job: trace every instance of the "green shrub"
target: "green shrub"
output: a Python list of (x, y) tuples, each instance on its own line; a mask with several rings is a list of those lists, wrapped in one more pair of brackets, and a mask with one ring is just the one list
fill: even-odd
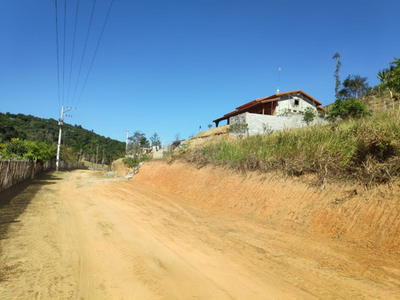
[(122, 160), (125, 166), (129, 168), (133, 168), (138, 166), (140, 162), (141, 162), (152, 159), (151, 158), (151, 157), (147, 155), (144, 155), (140, 157), (138, 156), (130, 157), (126, 157)]
[(329, 118), (334, 119), (338, 117), (342, 119), (353, 118), (359, 118), (363, 116), (369, 115), (370, 113), (367, 108), (366, 105), (355, 98), (348, 98), (344, 100), (338, 98), (332, 106), (329, 113)]
[(10, 142), (6, 143), (5, 148), (3, 152), (6, 157), (13, 158), (13, 156), (18, 156), (16, 157), (21, 158), (27, 153), (28, 149), (26, 144), (24, 141), (17, 138), (13, 138)]
[(302, 121), (306, 123), (307, 125), (311, 124), (316, 116), (316, 112), (314, 108), (310, 107), (307, 107), (304, 113), (304, 115)]
[(229, 133), (230, 133), (241, 138), (247, 135), (248, 129), (248, 124), (246, 123), (237, 123), (229, 126)]
[(387, 182), (400, 175), (400, 112), (390, 110), (376, 113), (370, 116), (361, 117), (357, 119), (352, 118), (332, 124), (280, 131), (276, 131), (265, 135), (257, 135), (232, 141), (224, 140), (218, 143), (206, 145), (198, 151), (185, 152), (185, 157), (192, 162), (199, 162), (202, 166), (209, 163), (226, 165), (241, 171), (254, 170), (265, 172), (276, 170), (280, 170), (288, 174), (297, 176), (307, 173), (317, 173), (321, 179), (328, 177), (356, 180), (369, 184)]
[(126, 167), (130, 168), (137, 167), (139, 163), (139, 159), (136, 157), (125, 157), (124, 159), (123, 157), (123, 162)]

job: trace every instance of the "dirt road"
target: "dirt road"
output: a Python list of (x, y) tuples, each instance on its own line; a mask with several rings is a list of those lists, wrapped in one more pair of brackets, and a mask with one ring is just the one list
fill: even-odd
[(26, 209), (13, 223), (9, 223), (6, 237), (0, 241), (1, 252), (0, 299), (400, 299), (400, 266), (398, 256), (378, 254), (374, 251), (360, 251), (347, 245), (293, 234), (268, 227), (263, 223), (249, 218), (212, 212), (182, 196), (148, 185), (142, 181), (119, 181), (107, 179), (100, 174), (90, 171), (78, 171), (50, 173), (46, 178), (34, 181), (35, 191)]

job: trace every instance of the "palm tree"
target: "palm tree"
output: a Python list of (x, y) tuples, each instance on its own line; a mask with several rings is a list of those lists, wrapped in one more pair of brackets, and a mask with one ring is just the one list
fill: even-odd
[(368, 88), (368, 86), (367, 77), (362, 77), (359, 75), (349, 75), (343, 82), (343, 87), (344, 87), (339, 93), (342, 97), (346, 98), (351, 97), (361, 98), (367, 92)]
[(368, 89), (368, 86), (367, 77), (362, 77), (359, 75), (354, 75), (353, 80), (353, 85), (355, 92), (355, 93), (357, 96), (357, 98), (361, 98), (365, 94)]
[(391, 69), (387, 69), (381, 70), (379, 71), (376, 77), (380, 80), (381, 84), (380, 85), (384, 88), (388, 89), (390, 96), (391, 101), (393, 98), (393, 93), (391, 88), (389, 82), (391, 79), (392, 67)]
[(376, 77), (380, 80), (381, 83), (386, 83), (388, 79), (389, 74), (389, 70), (387, 69), (383, 69), (385, 70), (380, 70), (377, 75)]

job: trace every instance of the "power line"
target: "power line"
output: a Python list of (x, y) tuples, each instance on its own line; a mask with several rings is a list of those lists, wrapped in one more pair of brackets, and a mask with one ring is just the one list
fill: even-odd
[[(75, 18), (74, 25), (74, 29), (72, 41), (72, 48), (71, 59), (69, 63), (68, 87), (66, 85), (65, 74), (68, 70), (66, 70), (67, 42), (66, 36), (67, 32), (67, 23), (72, 23), (72, 20), (67, 22), (67, 4), (67, 0), (64, 0), (64, 11), (63, 46), (63, 52), (62, 63), (60, 60), (60, 46), (58, 10), (59, 9), (57, 0), (55, 0), (56, 14), (56, 31), (57, 53), (57, 65), (58, 87), (59, 106), (68, 104), (77, 106), (81, 99), (89, 77), (105, 30), (114, 1), (112, 0), (109, 5), (94, 52), (89, 61), (88, 53), (89, 39), (93, 34), (94, 18), (97, 2), (97, 0), (93, 0), (90, 17), (85, 39), (82, 53), (76, 79), (75, 86), (71, 89), (71, 81), (75, 81), (72, 77), (74, 61), (78, 57), (75, 55), (76, 49), (78, 25), (78, 18), (81, 8), (80, 0), (76, 0)], [(83, 82), (80, 80), (83, 75), (83, 67), (84, 61), (90, 62), (89, 68)], [(73, 89), (73, 98), (69, 97), (72, 93), (72, 89)], [(68, 11), (72, 11), (69, 8)]]
[(59, 61), (59, 47), (58, 28), (58, 13), (57, 4), (57, 0), (55, 0), (55, 12), (56, 30), (56, 43), (57, 49), (56, 47), (57, 57), (57, 68), (58, 86), (58, 97), (59, 107), (61, 107), (60, 94), (60, 80)]
[(74, 57), (75, 47), (76, 34), (78, 15), (79, 9), (79, 5), (80, 1), (78, 0), (77, 3), (75, 17), (75, 21), (73, 38), (72, 53), (71, 58), (70, 69), (68, 86), (67, 99), (67, 104), (69, 100), (70, 87), (72, 71), (73, 61)]
[(67, 0), (64, 0), (64, 25), (63, 46), (63, 76), (62, 81), (63, 79), (62, 86), (62, 102), (64, 105), (64, 96), (65, 78), (65, 61), (66, 37), (66, 23), (67, 5)]
[(83, 85), (80, 95), (76, 104), (77, 107), (82, 95), (84, 90), (90, 73), (96, 56), (101, 40), (107, 23), (109, 16), (114, 0), (112, 0), (109, 7), (104, 24), (97, 44), (95, 50), (88, 72)]
[(77, 89), (77, 88), (79, 81), (82, 67), (84, 58), (86, 51), (87, 44), (89, 35), (92, 22), (94, 12), (96, 1), (97, 0), (94, 0), (92, 10), (87, 33), (85, 42), (83, 54), (81, 60), (79, 69), (78, 76), (75, 87), (74, 92), (72, 103), (74, 102)]

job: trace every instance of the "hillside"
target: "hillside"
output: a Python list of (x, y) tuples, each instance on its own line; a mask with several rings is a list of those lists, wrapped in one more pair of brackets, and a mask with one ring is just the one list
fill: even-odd
[(0, 293), (3, 299), (246, 299), (399, 299), (400, 292), (399, 213), (399, 188), (398, 183), (367, 190), (363, 187), (327, 182), (326, 187), (309, 185), (296, 178), (288, 178), (278, 173), (262, 174), (250, 172), (244, 175), (227, 169), (210, 165), (200, 169), (186, 163), (153, 160), (145, 163), (138, 174), (130, 180), (106, 177), (99, 172), (80, 170), (65, 172), (51, 172), (39, 177), (7, 205), (0, 208), (0, 218), (4, 219), (0, 231), (0, 270)]
[[(0, 113), (0, 144), (9, 141), (13, 138), (18, 138), (22, 140), (39, 141), (53, 143), (57, 143), (59, 131), (58, 121), (51, 119), (45, 119), (36, 117), (31, 115), (5, 113)], [(105, 137), (85, 129), (78, 125), (72, 125), (64, 123), (62, 135), (62, 145), (69, 157), (86, 156), (88, 160), (93, 151), (93, 147), (99, 145), (101, 152), (104, 148), (105, 159), (111, 162), (114, 158), (121, 157), (125, 149), (125, 143)]]
[[(209, 164), (214, 165), (222, 165), (236, 170), (240, 172), (255, 171), (266, 173), (273, 171), (278, 171), (291, 176), (316, 175), (321, 185), (324, 179), (361, 182), (366, 185), (385, 183), (391, 182), (400, 176), (400, 114), (398, 110), (386, 109), (358, 119), (350, 119), (319, 126), (309, 126), (298, 129), (291, 129), (232, 140), (226, 133), (218, 132), (213, 138), (196, 136), (193, 140), (186, 143), (187, 146), (180, 149), (172, 154), (172, 159), (184, 159), (201, 167)], [(206, 139), (210, 142), (203, 143)]]
[(366, 97), (362, 100), (367, 106), (371, 111), (380, 111), (388, 109), (392, 109), (396, 107), (397, 105), (396, 101), (387, 93), (387, 94), (379, 96), (370, 96)]

